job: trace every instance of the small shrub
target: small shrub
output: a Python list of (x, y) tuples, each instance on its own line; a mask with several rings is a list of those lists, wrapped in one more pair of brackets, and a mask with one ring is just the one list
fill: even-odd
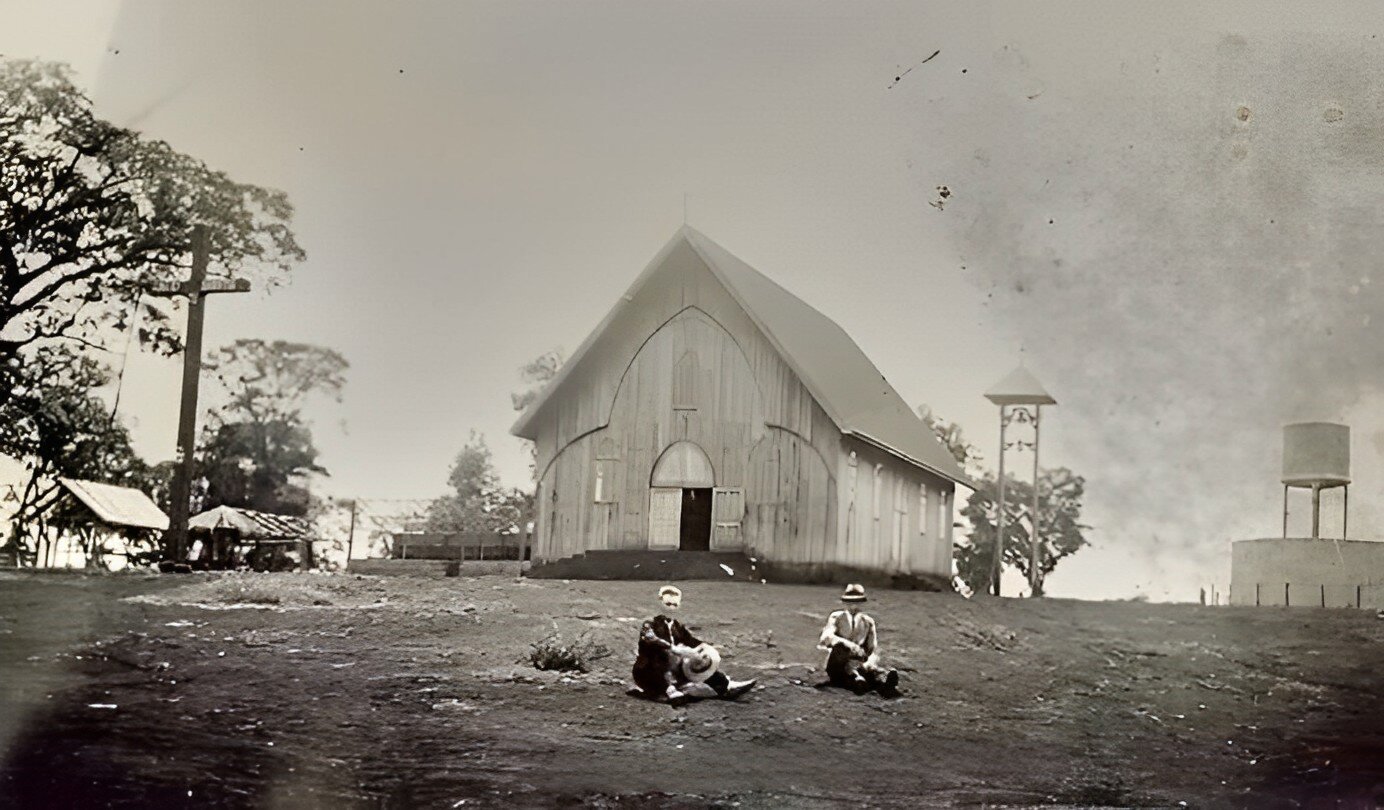
[(559, 634), (555, 632), (532, 644), (528, 659), (536, 669), (541, 670), (589, 672), (592, 663), (613, 654), (611, 650), (603, 645), (590, 639), (584, 634), (571, 643), (564, 643)]

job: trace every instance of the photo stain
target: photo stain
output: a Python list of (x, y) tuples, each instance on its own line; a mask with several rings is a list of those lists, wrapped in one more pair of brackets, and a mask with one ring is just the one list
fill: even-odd
[(952, 193), (946, 185), (941, 185), (935, 188), (939, 198), (928, 203), (939, 210), (943, 210), (947, 200), (951, 197)]
[(1341, 121), (1344, 116), (1344, 112), (1342, 108), (1334, 103), (1328, 105), (1323, 112), (1323, 119), (1328, 123), (1335, 123)]
[(1237, 119), (1242, 122), (1248, 121), (1251, 116), (1251, 112), (1248, 107), (1243, 105), (1237, 108), (1236, 115)]
[(941, 53), (939, 48), (916, 65), (909, 68), (898, 75), (896, 75), (894, 79), (886, 89), (891, 89), (913, 70), (918, 67), (929, 62)]

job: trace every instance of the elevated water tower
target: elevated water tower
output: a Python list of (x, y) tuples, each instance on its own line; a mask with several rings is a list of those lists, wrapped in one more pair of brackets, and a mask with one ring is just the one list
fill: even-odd
[(1320, 494), (1322, 489), (1343, 487), (1342, 538), (1348, 537), (1348, 489), (1350, 481), (1350, 431), (1347, 425), (1322, 422), (1306, 422), (1286, 425), (1283, 431), (1284, 450), (1282, 482), (1284, 486), (1283, 537), (1287, 538), (1289, 488), (1310, 488), (1312, 492), (1312, 539), (1320, 539)]

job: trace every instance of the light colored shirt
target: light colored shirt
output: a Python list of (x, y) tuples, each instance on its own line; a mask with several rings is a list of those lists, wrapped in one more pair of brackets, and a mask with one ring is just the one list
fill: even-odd
[(863, 659), (867, 668), (877, 667), (879, 662), (877, 647), (877, 632), (875, 620), (863, 611), (852, 615), (848, 609), (836, 610), (828, 617), (817, 646), (820, 650), (830, 651), (834, 645), (840, 642), (848, 642), (861, 648), (864, 655), (855, 657)]

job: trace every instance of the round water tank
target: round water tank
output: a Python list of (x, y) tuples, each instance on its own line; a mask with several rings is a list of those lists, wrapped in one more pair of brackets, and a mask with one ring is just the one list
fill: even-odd
[(1350, 483), (1350, 434), (1348, 426), (1334, 423), (1310, 422), (1285, 425), (1283, 433), (1284, 444), (1282, 483), (1295, 486), (1335, 486)]

